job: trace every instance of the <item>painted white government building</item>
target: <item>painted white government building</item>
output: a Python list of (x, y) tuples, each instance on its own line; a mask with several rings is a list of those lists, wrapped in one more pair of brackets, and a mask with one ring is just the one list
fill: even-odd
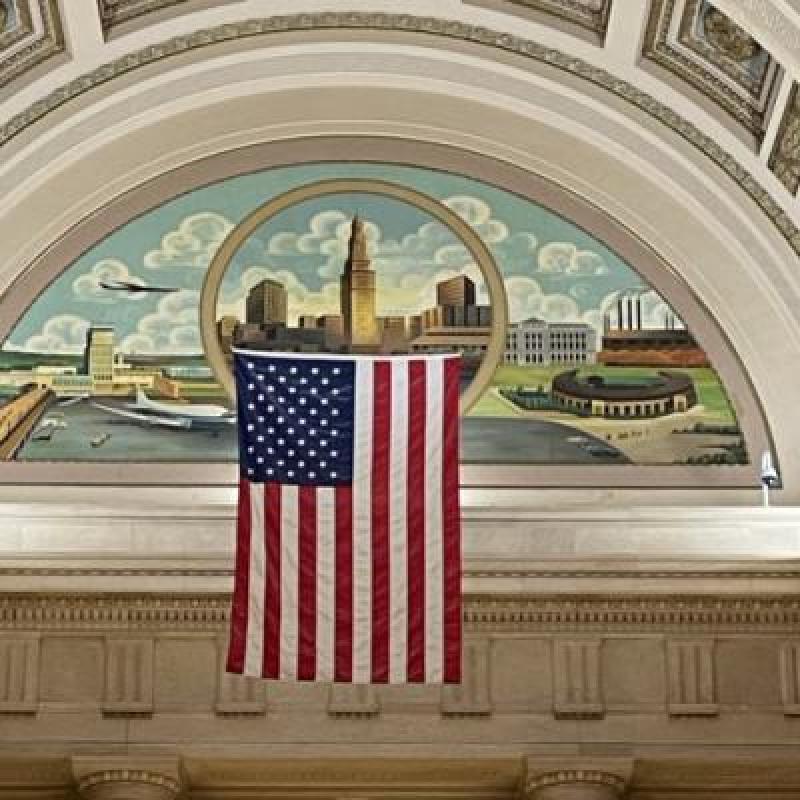
[(504, 356), (504, 363), (523, 366), (549, 366), (555, 364), (595, 364), (597, 351), (596, 345), (597, 336), (593, 326), (581, 323), (550, 323), (535, 317), (508, 326)]

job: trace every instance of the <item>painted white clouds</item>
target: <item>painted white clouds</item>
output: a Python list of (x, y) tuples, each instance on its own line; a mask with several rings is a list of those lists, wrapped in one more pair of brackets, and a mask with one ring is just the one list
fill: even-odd
[[(116, 280), (146, 286), (146, 270), (186, 269), (188, 285), (199, 285), (203, 273), (234, 225), (221, 213), (208, 210), (190, 214), (146, 251), (140, 263), (132, 267), (122, 258), (104, 258), (73, 280), (72, 294), (75, 301), (110, 304), (124, 299), (131, 305), (125, 309), (126, 320), (115, 321), (122, 350), (141, 354), (160, 352), (195, 353), (202, 351), (197, 318), (198, 291), (185, 289), (161, 298), (153, 311), (153, 295), (108, 292), (99, 283)], [(587, 320), (601, 330), (602, 312), (597, 309), (610, 268), (599, 253), (560, 241), (540, 243), (534, 232), (512, 232), (508, 223), (494, 216), (492, 207), (481, 198), (461, 194), (442, 201), (472, 227), (490, 247), (506, 279), (511, 322), (535, 315), (553, 322)], [(284, 230), (263, 241), (256, 235), (237, 252), (236, 263), (248, 265), (235, 286), (225, 285), (218, 313), (233, 313), (242, 318), (245, 293), (259, 280), (272, 277), (287, 286), (291, 323), (298, 314), (339, 313), (339, 279), (347, 253), (351, 216), (336, 209), (334, 201), (331, 208), (311, 216), (304, 231)], [(459, 274), (468, 274), (476, 283), (480, 302), (489, 302), (484, 280), (469, 251), (445, 225), (428, 220), (406, 235), (392, 238), (369, 215), (367, 203), (365, 226), (372, 260), (378, 276), (380, 314), (407, 313), (435, 304), (436, 283)], [(81, 352), (88, 324), (81, 309), (76, 315), (58, 314), (42, 325), (41, 331), (27, 340), (57, 352)], [(590, 305), (596, 310), (582, 313)]]
[(467, 196), (454, 196), (444, 200), (444, 204), (457, 214), (473, 228), (487, 244), (498, 244), (508, 239), (510, 234), (508, 226), (503, 222), (492, 217), (492, 211), (489, 205), (478, 198)]
[[(76, 278), (72, 285), (73, 293), (78, 300), (85, 301), (111, 303), (118, 300), (114, 293), (102, 287), (100, 282), (107, 282), (122, 281), (137, 285), (144, 286), (146, 282), (131, 274), (129, 267), (122, 260), (107, 258), (96, 263), (90, 271)], [(132, 300), (141, 300), (145, 298), (145, 294), (126, 293), (125, 298)]]
[(156, 311), (142, 317), (139, 321), (135, 332), (125, 337), (120, 346), (123, 352), (147, 355), (160, 353), (197, 354), (202, 352), (198, 315), (199, 292), (194, 290), (182, 290), (167, 295), (160, 300)]
[(21, 349), (28, 351), (72, 354), (82, 353), (85, 346), (87, 332), (90, 326), (90, 321), (78, 316), (69, 314), (62, 314), (50, 318), (43, 326), (40, 332), (27, 338)]
[(546, 293), (535, 279), (522, 276), (513, 276), (505, 280), (509, 306), (509, 316), (511, 322), (517, 322), (534, 316), (549, 322), (576, 321), (581, 317), (578, 305), (572, 298), (567, 295), (558, 293)]
[(206, 268), (234, 225), (226, 218), (216, 212), (200, 212), (185, 218), (176, 229), (169, 232), (162, 237), (159, 249), (148, 251), (144, 258), (144, 266), (151, 269), (178, 267), (189, 267)]
[[(380, 303), (384, 312), (408, 310), (435, 303), (435, 282), (463, 273), (470, 274), (480, 287), (483, 279), (468, 250), (447, 227), (437, 222), (427, 222), (419, 226), (416, 231), (399, 238), (385, 238), (383, 230), (373, 221), (365, 220), (365, 229), (373, 265), (378, 275)], [(323, 283), (319, 293), (303, 286), (308, 296), (315, 300), (317, 293), (329, 298), (333, 293), (327, 282), (338, 281), (347, 252), (352, 217), (334, 209), (315, 214), (309, 221), (307, 229), (301, 233), (285, 231), (273, 235), (265, 247), (267, 257), (279, 261), (283, 258), (296, 259), (314, 257), (322, 261), (316, 272)], [(512, 260), (521, 257), (533, 265), (537, 241), (531, 233), (511, 235), (508, 225), (493, 217), (491, 207), (481, 199), (465, 196), (454, 196), (443, 202), (471, 225), (494, 250), (500, 260)]]
[(560, 242), (551, 242), (539, 248), (538, 257), (538, 273), (561, 274), (572, 277), (591, 277), (608, 275), (609, 270), (602, 256), (592, 251), (580, 250), (572, 243)]
[[(458, 194), (442, 201), (473, 228), (491, 248), (500, 268), (505, 273), (512, 322), (535, 315), (551, 321), (573, 321), (582, 317), (581, 309), (592, 294), (591, 281), (609, 274), (609, 269), (600, 253), (581, 249), (571, 242), (550, 242), (542, 246), (533, 232), (512, 233), (506, 222), (494, 217), (491, 206), (479, 198)], [(481, 273), (468, 250), (446, 226), (434, 221), (424, 223), (411, 233), (399, 238), (385, 238), (382, 228), (368, 219), (365, 226), (372, 261), (378, 275), (380, 313), (404, 313), (434, 304), (436, 283), (458, 274), (467, 274), (475, 280), (482, 303), (489, 301)], [(302, 303), (304, 313), (333, 313), (338, 310), (337, 293), (338, 280), (347, 254), (351, 216), (332, 209), (312, 215), (304, 232), (283, 231), (272, 236), (263, 248), (266, 258), (280, 265), (254, 267), (262, 277), (273, 277), (286, 285), (290, 295), (290, 314), (295, 303)], [(238, 287), (229, 293), (225, 304), (230, 313), (241, 314), (242, 302), (248, 288), (244, 277)], [(316, 277), (323, 282), (319, 289), (311, 288), (316, 282), (307, 277), (296, 278), (295, 265), (307, 265), (312, 260), (316, 266)], [(581, 288), (573, 292), (564, 284), (564, 292), (552, 290), (552, 280), (582, 280)], [(551, 283), (549, 291), (542, 282)]]

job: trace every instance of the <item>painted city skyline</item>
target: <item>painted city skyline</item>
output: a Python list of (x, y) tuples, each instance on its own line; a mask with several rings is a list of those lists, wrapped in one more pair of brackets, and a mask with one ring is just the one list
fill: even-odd
[[(510, 315), (502, 349), (490, 380), (463, 423), (463, 459), (477, 463), (730, 464), (747, 460), (744, 443), (722, 383), (679, 315), (631, 267), (581, 229), (524, 198), (465, 177), (425, 169), (373, 164), (319, 164), (280, 168), (233, 178), (177, 198), (121, 227), (68, 267), (26, 310), (0, 349), (0, 390), (7, 419), (30, 408), (37, 390), (37, 415), (12, 457), (35, 460), (233, 460), (236, 456), (230, 402), (204, 360), (197, 307), (207, 269), (222, 242), (240, 221), (268, 200), (291, 189), (333, 177), (378, 177), (430, 195), (464, 220), (489, 248), (500, 272)], [(487, 352), (494, 316), (485, 279), (466, 247), (451, 230), (408, 202), (354, 191), (298, 203), (264, 222), (235, 252), (220, 285), (217, 319), (221, 342), (315, 352), (461, 352), (470, 379)], [(104, 338), (103, 374), (90, 365), (91, 340)]]

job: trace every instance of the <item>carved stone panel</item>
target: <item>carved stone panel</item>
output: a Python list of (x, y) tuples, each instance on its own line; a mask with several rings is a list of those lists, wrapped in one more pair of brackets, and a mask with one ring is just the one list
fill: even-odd
[(60, 13), (57, 0), (0, 0), (0, 87), (4, 86), (45, 61), (65, 50), (65, 43)]
[(136, 638), (108, 637), (106, 644), (106, 677), (103, 712), (115, 714), (134, 714), (151, 713), (153, 709), (153, 682), (154, 642), (152, 638)]
[(227, 638), (219, 638), (218, 643), (218, 678), (215, 708), (216, 713), (221, 715), (228, 714), (257, 715), (264, 714), (266, 710), (266, 682), (258, 679), (244, 677), (226, 672), (227, 650)]
[(672, 715), (715, 715), (719, 712), (715, 696), (714, 663), (714, 641), (705, 639), (689, 639), (667, 641), (668, 683), (668, 712)]
[(466, 639), (463, 645), (462, 668), (462, 680), (460, 684), (446, 685), (442, 687), (441, 710), (444, 715), (460, 716), (487, 715), (491, 713), (490, 683), (489, 677), (490, 661), (490, 640), (485, 638), (479, 639)]
[(575, 640), (555, 639), (554, 644), (553, 686), (554, 712), (558, 718), (595, 718), (603, 716), (605, 709), (602, 692), (601, 679), (601, 664), (600, 657), (602, 641), (598, 639), (579, 639)]
[(789, 716), (800, 716), (800, 641), (786, 642), (781, 651), (781, 685), (784, 713)]
[(733, 117), (759, 140), (767, 127), (770, 108), (781, 78), (781, 69), (773, 57), (753, 38), (707, 0), (654, 0), (651, 7), (643, 53), (645, 57), (677, 76)]
[(354, 717), (378, 715), (380, 709), (377, 691), (373, 685), (361, 684), (331, 683), (327, 709), (330, 716)]
[(35, 713), (38, 706), (39, 634), (14, 633), (9, 635), (0, 635), (0, 713)]

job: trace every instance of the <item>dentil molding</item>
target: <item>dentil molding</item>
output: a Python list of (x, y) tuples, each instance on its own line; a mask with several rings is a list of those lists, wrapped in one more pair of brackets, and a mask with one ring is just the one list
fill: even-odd
[[(573, 596), (529, 597), (465, 596), (462, 618), (467, 632), (623, 632), (660, 631), (735, 633), (739, 632), (800, 633), (800, 594), (781, 596), (646, 596), (612, 597)], [(0, 631), (83, 631), (87, 630), (104, 631), (132, 630), (143, 631), (224, 631), (229, 624), (230, 595), (173, 595), (129, 594), (116, 596), (107, 594), (20, 594), (0, 594)]]

